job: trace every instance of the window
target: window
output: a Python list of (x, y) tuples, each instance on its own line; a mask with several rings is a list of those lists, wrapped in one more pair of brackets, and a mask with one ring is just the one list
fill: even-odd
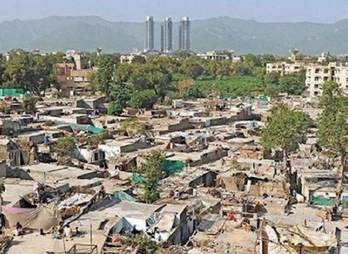
[(320, 69), (315, 69), (315, 73), (319, 73)]
[(324, 77), (323, 81), (324, 79), (324, 81), (328, 81), (328, 77)]
[(320, 77), (314, 77), (316, 78), (313, 80), (318, 81), (320, 80)]
[(74, 81), (77, 82), (82, 82), (83, 81), (83, 77), (74, 77)]

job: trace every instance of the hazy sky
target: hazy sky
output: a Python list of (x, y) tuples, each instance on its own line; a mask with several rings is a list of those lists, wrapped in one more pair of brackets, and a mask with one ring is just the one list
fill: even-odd
[(61, 16), (66, 15), (74, 16), (91, 15), (96, 15), (111, 21), (143, 21), (148, 14), (154, 16), (155, 20), (162, 20), (165, 16), (169, 16), (176, 20), (184, 16), (188, 16), (192, 19), (202, 19), (211, 17), (226, 16), (245, 19), (253, 19), (259, 21), (307, 21), (331, 23), (341, 19), (348, 18), (348, 0), (0, 0), (0, 21), (18, 19), (34, 19), (57, 15)]

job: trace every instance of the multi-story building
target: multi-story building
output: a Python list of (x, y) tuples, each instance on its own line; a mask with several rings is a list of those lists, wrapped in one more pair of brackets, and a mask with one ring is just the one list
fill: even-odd
[(203, 58), (201, 59), (209, 60), (213, 60), (218, 61), (227, 60), (231, 59), (231, 56), (227, 55), (228, 54), (221, 53), (214, 51), (209, 51), (205, 53), (201, 53), (197, 54), (197, 56)]
[(172, 46), (172, 39), (173, 41), (172, 34), (172, 22), (171, 18), (167, 17), (164, 21), (161, 27), (161, 52), (165, 53), (169, 53), (172, 52), (173, 47)]
[(298, 72), (301, 70), (303, 70), (305, 67), (305, 63), (303, 62), (288, 63), (286, 62), (277, 62), (273, 63), (267, 63), (266, 66), (266, 73), (268, 74), (272, 72), (276, 72), (280, 74), (281, 76), (290, 74)]
[(146, 19), (146, 28), (145, 45), (145, 51), (152, 50), (154, 49), (154, 21), (152, 16), (148, 16)]
[(340, 65), (336, 63), (331, 63), (328, 65), (311, 65), (307, 66), (306, 75), (306, 87), (310, 97), (313, 98), (317, 98), (322, 95), (323, 87), (324, 83), (328, 81), (333, 81), (339, 84), (344, 93), (348, 93), (348, 66)]
[(82, 69), (76, 70), (75, 63), (58, 63), (55, 65), (56, 71), (56, 78), (57, 82), (60, 87), (61, 91), (61, 96), (65, 97), (69, 97), (79, 93), (85, 92), (90, 84), (90, 77), (95, 70), (91, 69)]
[(179, 28), (179, 50), (185, 50), (189, 51), (191, 46), (190, 43), (190, 22), (188, 17), (183, 17), (183, 19), (184, 20), (180, 21)]

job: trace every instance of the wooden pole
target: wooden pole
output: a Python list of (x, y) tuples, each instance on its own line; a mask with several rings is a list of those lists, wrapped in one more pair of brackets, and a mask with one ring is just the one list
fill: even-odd
[(63, 243), (64, 253), (68, 253), (66, 251), (65, 238), (64, 236), (62, 240), (63, 240)]
[(90, 239), (91, 253), (93, 252), (93, 248), (92, 243), (93, 243), (92, 238), (92, 224), (90, 224)]

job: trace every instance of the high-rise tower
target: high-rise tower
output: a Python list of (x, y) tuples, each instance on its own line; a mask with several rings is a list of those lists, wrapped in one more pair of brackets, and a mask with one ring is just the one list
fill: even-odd
[(179, 30), (179, 50), (185, 50), (189, 51), (190, 49), (190, 22), (188, 17), (183, 17), (182, 21), (180, 21)]
[(167, 53), (172, 51), (172, 22), (171, 18), (167, 17), (164, 21), (161, 27), (161, 52), (165, 52)]
[(146, 19), (146, 31), (145, 46), (145, 50), (153, 50), (154, 48), (154, 23), (153, 18), (152, 16), (148, 16)]

